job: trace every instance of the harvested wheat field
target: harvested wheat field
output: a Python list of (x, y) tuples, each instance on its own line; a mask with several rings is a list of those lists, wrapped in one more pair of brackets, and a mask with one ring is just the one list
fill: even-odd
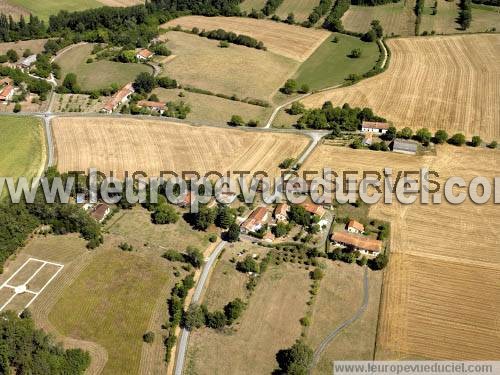
[(240, 34), (245, 34), (263, 42), (269, 51), (300, 61), (305, 61), (321, 44), (330, 34), (328, 31), (317, 29), (309, 29), (266, 20), (261, 20), (249, 18), (231, 17), (216, 17), (188, 16), (175, 19), (163, 25), (163, 27), (174, 27), (178, 25), (184, 28), (189, 29), (196, 27), (208, 30), (222, 29)]
[(11, 4), (6, 0), (0, 0), (0, 13), (12, 16), (14, 19), (18, 19), (21, 15), (25, 17), (29, 16), (30, 12), (26, 9), (21, 6), (17, 5)]
[(278, 165), (285, 157), (297, 157), (309, 142), (307, 138), (299, 135), (270, 133), (260, 133), (223, 128), (199, 127), (158, 120), (142, 120), (126, 118), (121, 119), (105, 117), (85, 118), (71, 118), (61, 117), (53, 120), (53, 129), (57, 152), (57, 163), (59, 171), (86, 170), (90, 167), (95, 167), (102, 171), (114, 171), (116, 176), (122, 176), (124, 171), (136, 171), (141, 170), (151, 175), (158, 176), (160, 171), (198, 171), (202, 173), (209, 171), (216, 171), (220, 172), (242, 170), (254, 171), (263, 170), (272, 173), (279, 173)]
[(314, 8), (319, 4), (319, 0), (285, 0), (278, 8), (275, 13), (277, 15), (282, 19), (286, 19), (289, 14), (293, 13), (296, 21), (301, 22), (306, 20)]
[[(495, 228), (500, 219), (500, 213), (493, 203), (477, 205), (467, 201), (459, 205), (441, 204), (387, 205), (381, 204), (371, 207), (369, 216), (391, 222), (391, 253), (389, 267), (385, 272), (384, 289), (379, 323), (376, 358), (382, 359), (407, 358), (458, 359), (478, 360), (500, 359), (500, 313), (498, 309), (500, 302), (500, 254), (498, 250), (500, 235)], [(304, 165), (304, 169), (313, 169), (331, 165), (338, 171), (347, 170), (375, 170), (382, 171), (384, 167), (393, 167), (393, 174), (403, 170), (417, 170), (424, 165), (439, 173), (441, 183), (451, 175), (463, 177), (467, 181), (477, 176), (491, 178), (500, 174), (500, 159), (498, 150), (461, 148), (449, 146), (438, 147), (437, 156), (410, 156), (321, 146)]]
[(415, 0), (406, 0), (395, 3), (391, 3), (377, 6), (359, 6), (351, 5), (342, 18), (342, 22), (346, 30), (358, 32), (367, 32), (370, 28), (371, 21), (376, 19), (380, 21), (386, 35), (391, 35), (410, 36), (415, 35), (415, 23), (416, 17), (414, 12)]
[(309, 107), (319, 107), (326, 101), (331, 100), (336, 106), (347, 102), (353, 106), (369, 106), (378, 114), (386, 118), (399, 128), (409, 127), (415, 130), (426, 126), (429, 130), (444, 129), (450, 133), (463, 132), (468, 136), (479, 135), (488, 141), (500, 137), (500, 65), (492, 62), (500, 60), (500, 35), (483, 35), (444, 36), (424, 38), (390, 39), (387, 43), (392, 52), (390, 64), (386, 72), (349, 87), (337, 89), (313, 95), (302, 101)]

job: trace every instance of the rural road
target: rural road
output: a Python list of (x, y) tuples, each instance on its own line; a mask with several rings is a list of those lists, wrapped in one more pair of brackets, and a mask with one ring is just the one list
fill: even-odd
[(369, 299), (368, 282), (368, 269), (365, 265), (364, 274), (364, 293), (362, 305), (361, 305), (353, 316), (347, 320), (343, 322), (327, 335), (319, 345), (315, 351), (312, 365), (311, 369), (315, 367), (318, 363), (322, 354), (327, 348), (333, 339), (345, 328), (351, 324), (359, 318), (366, 311), (368, 304)]
[[(197, 303), (200, 298), (211, 269), (216, 262), (218, 257), (227, 243), (226, 241), (221, 241), (223, 242), (219, 243), (206, 262), (197, 284), (192, 298), (191, 303)], [(176, 357), (174, 375), (182, 375), (187, 347), (189, 335), (189, 331), (185, 329), (182, 329), (180, 338), (178, 344), (177, 354)]]

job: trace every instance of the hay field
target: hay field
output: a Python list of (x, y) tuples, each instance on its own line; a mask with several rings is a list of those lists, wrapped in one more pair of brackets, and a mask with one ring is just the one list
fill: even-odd
[(21, 6), (10, 3), (9, 2), (8, 0), (0, 0), (0, 13), (6, 14), (7, 15), (11, 15), (14, 19), (18, 19), (21, 15), (25, 17), (29, 16), (30, 12), (28, 10)]
[[(191, 111), (187, 117), (190, 122), (212, 125), (225, 125), (230, 119), (232, 115), (237, 114), (241, 116), (246, 121), (253, 119), (258, 121), (263, 125), (272, 113), (272, 108), (266, 108), (237, 101), (230, 100), (214, 96), (194, 93), (179, 89), (166, 89), (158, 88), (153, 91), (161, 101), (175, 101), (173, 102), (183, 101), (191, 106)], [(178, 97), (182, 91), (184, 97)]]
[(23, 54), (26, 49), (30, 49), (34, 55), (42, 52), (44, 50), (44, 46), (48, 39), (35, 39), (33, 40), (10, 42), (0, 43), (0, 54), (4, 54), (10, 49), (15, 50), (21, 58)]
[(308, 107), (319, 107), (326, 101), (331, 100), (336, 106), (347, 102), (354, 106), (367, 106), (373, 108), (374, 112), (386, 118), (399, 128), (409, 127), (415, 130), (424, 127), (434, 130), (443, 128), (450, 133), (462, 132), (469, 136), (478, 135), (487, 140), (500, 138), (500, 65), (491, 63), (500, 59), (500, 35), (483, 35), (442, 36), (425, 38), (391, 39), (387, 42), (392, 52), (389, 68), (382, 74), (349, 87), (337, 89), (310, 96), (303, 101)]
[(45, 162), (45, 155), (46, 149), (42, 125), (39, 119), (32, 117), (24, 117), (2, 116), (0, 123), (0, 176), (5, 177), (17, 177), (24, 176), (28, 178), (34, 177), (43, 169)]
[(266, 0), (245, 0), (240, 4), (240, 8), (242, 11), (251, 12), (253, 8), (254, 9), (258, 11), (262, 9), (264, 6), (266, 2)]
[[(279, 350), (291, 346), (300, 335), (301, 329), (299, 319), (304, 316), (309, 295), (308, 290), (310, 283), (307, 271), (290, 264), (283, 264), (279, 266), (272, 266), (265, 272), (250, 299), (249, 304), (235, 328), (235, 332), (227, 333), (222, 333), (206, 328), (194, 331), (190, 338), (185, 373), (211, 374), (269, 374), (278, 366), (274, 356)], [(217, 284), (211, 282), (210, 289), (219, 290), (228, 288), (225, 283)]]
[(358, 32), (367, 32), (370, 28), (370, 22), (375, 19), (379, 19), (386, 35), (395, 35), (408, 36), (415, 35), (415, 23), (416, 17), (414, 13), (415, 0), (404, 0), (397, 3), (392, 3), (376, 6), (359, 6), (351, 5), (349, 9), (342, 18), (342, 22), (346, 30)]
[(75, 73), (77, 76), (77, 82), (83, 90), (96, 90), (109, 87), (113, 83), (122, 86), (127, 83), (133, 81), (139, 73), (144, 72), (152, 73), (152, 68), (144, 64), (122, 63), (112, 61), (102, 60), (89, 63), (86, 62), (89, 57), (95, 57), (91, 55), (93, 44), (83, 44), (72, 47), (54, 60), (61, 66), (61, 81), (69, 73)]
[(197, 26), (200, 29), (213, 30), (221, 28), (225, 30), (250, 36), (264, 43), (268, 50), (275, 53), (301, 62), (306, 60), (321, 44), (326, 39), (330, 33), (324, 30), (316, 29), (311, 29), (279, 23), (268, 20), (261, 20), (249, 18), (231, 17), (214, 17), (188, 16), (175, 19), (163, 25), (163, 27), (174, 27), (177, 25), (190, 29)]
[(313, 9), (313, 8), (319, 4), (319, 0), (285, 0), (278, 8), (275, 13), (277, 15), (282, 19), (286, 19), (289, 13), (293, 13), (296, 21), (301, 22), (306, 20)]
[(432, 15), (430, 8), (434, 2), (427, 4), (422, 19), (420, 28), (420, 32), (426, 31), (430, 32), (433, 30), (439, 34), (454, 34), (468, 32), (482, 32), (493, 28), (500, 29), (500, 11), (498, 7), (472, 4), (472, 19), (470, 27), (465, 31), (461, 30), (460, 26), (456, 21), (459, 10), (458, 2), (442, 0), (438, 0), (437, 15)]
[(223, 128), (197, 127), (164, 121), (125, 118), (121, 119), (104, 117), (86, 118), (69, 118), (61, 117), (53, 120), (53, 129), (57, 152), (57, 164), (60, 171), (77, 170), (85, 170), (92, 166), (104, 171), (112, 170), (120, 177), (125, 170), (132, 171), (142, 170), (151, 175), (158, 176), (160, 171), (170, 170), (179, 172), (193, 170), (203, 173), (208, 171), (263, 170), (273, 173), (279, 173), (278, 165), (285, 157), (297, 157), (309, 142), (308, 138), (290, 134), (261, 133)]
[[(355, 264), (350, 265), (345, 263), (326, 261), (325, 277), (321, 280), (320, 289), (312, 310), (311, 325), (307, 330), (306, 341), (312, 348), (316, 349), (326, 335), (346, 320), (353, 316), (363, 302), (363, 287), (364, 269)], [(375, 344), (382, 279), (382, 273), (369, 271), (369, 303), (367, 309), (360, 318), (342, 331), (330, 344), (324, 352), (312, 374), (332, 374), (331, 362), (337, 360), (372, 360), (375, 348)]]
[[(163, 66), (164, 73), (174, 78), (181, 84), (228, 95), (237, 95), (240, 99), (247, 98), (263, 99), (270, 101), (273, 96), (299, 65), (296, 61), (268, 52), (231, 44), (229, 48), (220, 48), (217, 41), (182, 32), (170, 32), (164, 35), (168, 40), (167, 45), (177, 57)], [(269, 74), (272, 70), (273, 74)]]
[[(384, 287), (376, 356), (380, 359), (414, 358), (487, 360), (499, 358), (500, 346), (498, 339), (500, 333), (498, 305), (500, 301), (500, 255), (497, 250), (500, 237), (494, 225), (500, 218), (498, 210), (493, 204), (477, 205), (467, 201), (455, 207), (449, 204), (433, 205), (416, 204), (408, 206), (379, 204), (370, 208), (370, 216), (391, 222), (391, 256), (389, 266), (385, 272)], [(478, 175), (490, 177), (500, 174), (500, 160), (498, 151), (485, 149), (457, 148), (450, 146), (438, 147), (437, 156), (422, 156), (418, 157), (321, 146), (304, 165), (304, 169), (310, 169), (331, 166), (337, 171), (346, 170), (375, 170), (382, 171), (384, 167), (393, 167), (393, 174), (400, 170), (416, 170), (423, 165), (439, 173), (441, 184), (450, 175), (461, 176), (467, 181)]]

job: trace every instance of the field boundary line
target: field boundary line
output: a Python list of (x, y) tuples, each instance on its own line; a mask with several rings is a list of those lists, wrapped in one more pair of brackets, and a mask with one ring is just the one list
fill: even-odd
[[(0, 286), (0, 290), (6, 288), (14, 289), (15, 293), (0, 307), (0, 312), (4, 310), (15, 297), (20, 294), (29, 293), (34, 295), (30, 300), (24, 307), (24, 309), (28, 308), (45, 289), (57, 276), (64, 267), (64, 265), (55, 262), (47, 261), (32, 257), (30, 257)], [(37, 292), (27, 289), (27, 284), (47, 265), (52, 265), (58, 267), (57, 271), (53, 274), (45, 284)], [(42, 264), (32, 273), (28, 279), (21, 284), (17, 286), (10, 285), (9, 283), (29, 262), (36, 262)], [(18, 287), (24, 286), (23, 290), (18, 291)]]

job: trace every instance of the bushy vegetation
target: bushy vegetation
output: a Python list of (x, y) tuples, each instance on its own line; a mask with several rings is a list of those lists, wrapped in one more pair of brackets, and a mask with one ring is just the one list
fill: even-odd
[(335, 132), (344, 131), (355, 131), (360, 128), (362, 121), (378, 121), (387, 122), (384, 118), (375, 115), (370, 108), (351, 108), (347, 103), (340, 107), (333, 107), (332, 102), (325, 102), (321, 109), (314, 109), (306, 110), (302, 116), (297, 122), (297, 126), (300, 128), (327, 129), (331, 129)]
[(182, 262), (187, 263), (196, 268), (200, 268), (204, 262), (204, 258), (202, 252), (198, 249), (189, 245), (185, 253), (181, 253), (175, 250), (171, 249), (166, 251), (162, 256), (164, 258), (171, 261)]
[(237, 34), (233, 32), (229, 32), (222, 29), (216, 29), (218, 30), (207, 31), (203, 30), (197, 35), (211, 39), (228, 42), (229, 43), (240, 45), (261, 50), (267, 50), (262, 41), (259, 41), (252, 37), (242, 34)]
[(262, 12), (265, 16), (269, 16), (274, 13), (283, 2), (283, 0), (267, 0), (262, 10)]
[(350, 4), (350, 0), (337, 0), (333, 6), (330, 12), (324, 22), (323, 27), (331, 31), (343, 32), (344, 28), (342, 24), (341, 19), (344, 14), (349, 8)]
[(459, 4), (460, 10), (459, 12), (458, 21), (462, 28), (462, 30), (465, 30), (469, 28), (471, 23), (472, 17), (472, 1), (470, 0), (460, 0)]
[(55, 344), (50, 336), (41, 330), (36, 329), (34, 323), (27, 313), (23, 313), (20, 318), (12, 312), (8, 311), (0, 314), (0, 335), (1, 339), (0, 350), (0, 373), (5, 374), (12, 374), (10, 373), (39, 375), (50, 374), (83, 374), (90, 364), (90, 354), (79, 349), (69, 349), (65, 350), (60, 344)]
[(306, 26), (310, 27), (314, 25), (330, 10), (332, 6), (333, 0), (320, 0), (320, 3), (313, 9), (306, 22), (305, 25)]
[(283, 374), (295, 374), (297, 375), (302, 374), (304, 375), (309, 373), (310, 366), (312, 365), (314, 354), (313, 349), (308, 346), (304, 341), (298, 340), (291, 348), (280, 350), (275, 357)]

